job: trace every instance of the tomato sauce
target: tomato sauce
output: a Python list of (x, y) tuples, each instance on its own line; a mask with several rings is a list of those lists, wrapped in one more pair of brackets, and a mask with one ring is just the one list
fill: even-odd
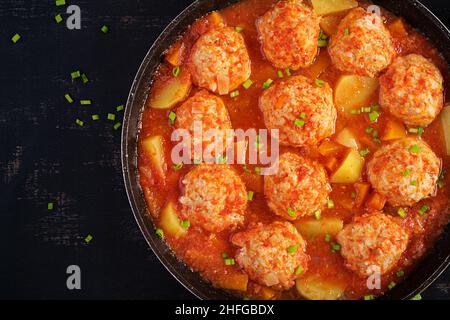
[[(444, 186), (438, 189), (436, 196), (422, 201), (410, 209), (410, 213), (417, 211), (425, 204), (431, 208), (426, 215), (410, 214), (402, 222), (411, 235), (408, 248), (397, 265), (389, 274), (382, 277), (382, 289), (374, 291), (367, 289), (366, 281), (347, 269), (341, 254), (330, 251), (330, 244), (321, 237), (307, 239), (307, 253), (312, 257), (306, 274), (318, 275), (324, 279), (340, 283), (345, 286), (345, 299), (361, 299), (364, 295), (381, 294), (387, 291), (389, 283), (403, 280), (395, 274), (400, 270), (405, 272), (405, 279), (414, 266), (433, 244), (448, 221), (450, 182), (445, 176)], [(263, 56), (258, 38), (255, 21), (273, 5), (274, 0), (246, 0), (219, 11), (226, 25), (241, 27), (251, 61), (253, 86), (246, 90), (242, 88), (240, 96), (233, 98), (228, 95), (221, 96), (229, 112), (233, 128), (246, 130), (250, 128), (265, 129), (263, 118), (258, 106), (258, 99), (262, 92), (261, 86), (268, 79), (278, 80), (277, 70)], [(155, 173), (155, 168), (147, 154), (139, 146), (138, 163), (141, 185), (150, 213), (149, 217), (158, 228), (161, 211), (169, 201), (178, 204), (180, 193), (180, 180), (194, 165), (184, 165), (180, 170), (174, 170), (170, 158), (170, 152), (174, 145), (170, 139), (173, 128), (168, 119), (168, 112), (177, 108), (179, 104), (168, 110), (150, 108), (148, 100), (142, 115), (142, 125), (139, 135), (140, 140), (157, 135), (162, 137), (163, 149), (163, 177)], [(192, 225), (182, 237), (165, 236), (166, 241), (178, 258), (215, 285), (229, 289), (237, 289), (232, 284), (242, 280), (243, 274), (237, 265), (225, 266), (222, 254), (226, 251), (231, 257), (236, 249), (229, 242), (230, 232), (225, 231), (218, 234), (210, 234)], [(263, 192), (263, 177), (254, 173), (253, 166), (232, 165), (242, 178), (248, 190), (254, 191), (254, 199), (247, 205), (246, 224), (257, 222), (270, 223), (277, 218), (268, 208)], [(447, 64), (427, 39), (405, 23), (407, 36), (393, 34), (394, 45), (399, 55), (418, 53), (432, 60), (441, 71), (445, 79), (449, 79)], [(336, 133), (347, 126), (370, 151), (366, 159), (366, 164), (375, 150), (379, 148), (365, 130), (370, 125), (381, 134), (388, 120), (395, 119), (385, 110), (380, 110), (380, 117), (376, 124), (370, 123), (366, 114), (345, 116), (338, 110)], [(322, 211), (322, 217), (337, 217), (348, 223), (354, 217), (368, 212), (366, 206), (356, 207), (354, 197), (355, 185), (334, 184), (330, 198), (334, 199), (335, 207)], [(180, 64), (183, 69), (189, 54), (189, 50), (201, 34), (211, 27), (212, 21), (206, 17), (194, 23), (174, 46), (183, 47), (180, 54)], [(423, 138), (443, 161), (443, 169), (449, 171), (450, 160), (446, 153), (443, 131), (438, 118), (425, 131)], [(334, 88), (341, 72), (329, 64), (329, 58), (326, 48), (320, 50), (316, 63), (324, 63), (329, 66), (319, 76)], [(172, 76), (173, 66), (164, 60), (155, 76), (153, 84), (162, 87)], [(237, 296), (246, 296), (258, 299), (266, 298), (263, 287), (249, 281), (246, 292), (234, 291)], [(315, 148), (293, 148), (281, 147), (279, 152), (292, 151), (318, 160), (325, 161)], [(302, 299), (295, 287), (286, 292), (275, 292), (267, 298), (292, 299)], [(316, 78), (314, 66), (291, 73)], [(398, 18), (388, 12), (383, 11), (387, 26)], [(378, 89), (367, 102), (367, 106), (378, 102)], [(395, 216), (397, 209), (386, 205), (384, 212)], [(364, 172), (361, 182), (368, 182)], [(194, 95), (197, 89), (193, 88), (189, 95)], [(312, 218), (301, 218), (300, 223)], [(341, 13), (336, 19), (343, 18)], [(364, 7), (369, 4), (359, 4)], [(248, 173), (247, 168), (253, 172)]]

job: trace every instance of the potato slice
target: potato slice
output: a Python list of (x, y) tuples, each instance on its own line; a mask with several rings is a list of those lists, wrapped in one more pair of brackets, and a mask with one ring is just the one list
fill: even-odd
[(344, 148), (339, 144), (332, 141), (331, 141), (325, 140), (327, 141), (322, 142), (318, 149), (319, 153), (323, 156), (326, 157), (331, 156), (335, 156), (341, 152), (342, 152)]
[(338, 110), (343, 111), (349, 114), (353, 110), (368, 106), (372, 97), (379, 86), (378, 79), (371, 78), (352, 75), (345, 75), (340, 77), (336, 84), (335, 93), (335, 102)]
[(445, 139), (447, 155), (450, 155), (450, 105), (447, 105), (442, 111), (440, 117), (441, 122), (443, 129)]
[(305, 69), (304, 68), (305, 75), (311, 79), (315, 80), (316, 79), (320, 76), (331, 63), (331, 60), (328, 54), (327, 50), (321, 50), (314, 64)]
[(358, 2), (355, 0), (311, 0), (314, 10), (317, 15), (327, 15), (337, 13), (348, 10), (354, 8), (358, 6)]
[(355, 150), (359, 150), (361, 146), (358, 140), (358, 139), (352, 131), (348, 128), (344, 128), (336, 137), (336, 142), (337, 142), (344, 146), (355, 149)]
[(323, 218), (318, 220), (296, 221), (295, 225), (300, 234), (307, 239), (311, 239), (322, 235), (329, 234), (333, 236), (337, 235), (343, 228), (343, 220), (333, 217), (328, 218)]
[(343, 17), (344, 16), (336, 15), (329, 15), (331, 16), (324, 17), (321, 19), (320, 26), (323, 31), (329, 36), (333, 36), (337, 31), (338, 26), (341, 21)]
[(401, 122), (393, 120), (388, 120), (386, 124), (382, 135), (381, 138), (382, 141), (390, 141), (404, 138), (407, 136), (406, 131), (404, 126)]
[(305, 298), (311, 300), (337, 300), (343, 296), (346, 286), (342, 283), (337, 281), (325, 279), (322, 278), (318, 275), (309, 275), (311, 276), (304, 277), (297, 279), (296, 284), (296, 288), (300, 295)]
[(181, 222), (176, 211), (175, 206), (171, 201), (166, 206), (161, 213), (160, 218), (160, 226), (163, 230), (165, 234), (174, 237), (179, 237), (185, 235), (186, 229), (182, 227)]
[(151, 136), (141, 141), (141, 147), (145, 154), (150, 158), (155, 169), (160, 178), (164, 178), (165, 174), (164, 161), (164, 157), (162, 137), (160, 136)]
[(233, 272), (220, 276), (216, 281), (216, 285), (223, 289), (239, 291), (245, 292), (247, 291), (248, 279), (248, 275), (247, 275), (243, 273)]
[(350, 150), (342, 163), (335, 173), (332, 176), (330, 181), (333, 183), (337, 183), (348, 184), (357, 182), (360, 179), (362, 170), (364, 166), (364, 158), (360, 156), (359, 152), (351, 148)]
[(191, 79), (189, 72), (182, 70), (180, 74), (176, 77), (172, 77), (167, 80), (163, 83), (156, 81), (150, 95), (150, 107), (157, 109), (169, 109), (185, 99), (189, 93), (192, 84)]

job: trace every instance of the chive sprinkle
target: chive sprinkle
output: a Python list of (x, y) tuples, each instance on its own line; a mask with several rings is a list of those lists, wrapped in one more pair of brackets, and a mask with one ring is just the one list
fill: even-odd
[(417, 180), (412, 180), (411, 183), (412, 186), (417, 186), (418, 182)]
[(100, 119), (100, 116), (97, 114), (93, 114), (92, 116), (92, 120), (96, 121)]
[(109, 113), (107, 115), (107, 119), (111, 121), (114, 121), (116, 117), (115, 114)]
[(296, 253), (297, 251), (297, 246), (295, 245), (291, 245), (293, 246), (289, 246), (287, 249), (288, 253)]
[(221, 256), (222, 256), (223, 259), (225, 259), (229, 258), (229, 256), (227, 252), (223, 252)]
[(362, 157), (363, 157), (367, 156), (370, 152), (368, 148), (365, 148), (367, 149), (361, 150), (359, 152)]
[(296, 214), (292, 208), (288, 208), (287, 212), (290, 217), (295, 217), (296, 215)]
[(305, 125), (305, 121), (301, 119), (295, 119), (294, 123), (295, 125), (295, 126), (299, 127), (303, 127)]
[(347, 28), (345, 29), (344, 30), (344, 35), (348, 36), (350, 33), (349, 29)]
[(190, 221), (189, 220), (185, 220), (181, 222), (181, 226), (185, 229), (189, 229), (190, 225)]
[(243, 84), (243, 87), (247, 90), (253, 85), (253, 81), (251, 79), (247, 79)]
[(118, 130), (122, 125), (122, 123), (120, 122), (118, 122), (114, 124), (114, 127), (113, 125), (114, 130)]
[(413, 300), (422, 300), (422, 298), (421, 294), (417, 294), (417, 295), (410, 299)]
[(364, 298), (364, 300), (375, 300), (375, 296), (373, 295), (365, 295)]
[(390, 290), (392, 290), (396, 285), (396, 283), (392, 281), (392, 282), (389, 283), (388, 288)]
[(120, 105), (116, 107), (116, 111), (119, 112), (124, 110), (124, 105)]
[(404, 208), (400, 208), (397, 210), (397, 214), (403, 219), (405, 219), (407, 215), (407, 213), (405, 209)]
[(169, 121), (171, 125), (174, 125), (176, 118), (177, 117), (175, 112), (171, 111), (170, 112), (168, 116), (169, 120)]
[(328, 199), (327, 202), (327, 208), (329, 209), (333, 209), (335, 206), (334, 201), (332, 199)]
[(425, 205), (423, 206), (419, 209), (419, 215), (422, 216), (426, 214), (429, 210), (429, 206)]
[(243, 30), (243, 28), (238, 26), (236, 26), (235, 29), (236, 32), (241, 33)]
[(93, 237), (92, 235), (88, 234), (85, 238), (84, 240), (86, 244), (88, 244), (92, 241)]
[(259, 175), (261, 175), (261, 170), (263, 170), (259, 167), (255, 167), (255, 173)]
[(74, 80), (81, 77), (81, 74), (79, 70), (71, 72), (71, 76), (72, 80)]
[(249, 202), (253, 201), (254, 193), (253, 191), (248, 191), (247, 193), (247, 197), (248, 201), (251, 201)]
[(61, 6), (66, 5), (66, 1), (64, 0), (56, 0), (55, 3), (56, 6)]
[(228, 258), (223, 261), (225, 261), (225, 265), (228, 266), (236, 265), (235, 264), (235, 260), (232, 258)]
[(177, 66), (173, 68), (172, 73), (174, 77), (178, 77), (180, 75), (181, 71), (181, 70), (180, 66)]
[(70, 103), (73, 103), (74, 101), (70, 95), (71, 94), (65, 94), (64, 96), (66, 100)]
[(399, 278), (404, 277), (405, 274), (403, 270), (400, 270), (396, 272), (396, 276)]
[(54, 209), (54, 205), (53, 202), (49, 202), (47, 205), (47, 209), (49, 210), (53, 210)]
[(57, 16), (56, 14), (54, 18), (56, 22), (57, 24), (58, 22), (58, 24), (62, 22), (63, 20), (62, 16), (60, 15), (62, 14), (57, 14)]
[(89, 80), (86, 74), (83, 73), (81, 76), (83, 84), (86, 84), (90, 81)]
[(155, 234), (160, 238), (162, 238), (160, 239), (164, 238), (164, 231), (161, 229), (159, 228), (155, 230)]
[(292, 74), (290, 68), (286, 68), (285, 71), (285, 73), (289, 78)]
[(84, 122), (82, 120), (78, 119), (77, 120), (76, 118), (75, 123), (80, 126), (84, 126)]
[(105, 25), (104, 24), (101, 28), (101, 31), (105, 34), (109, 32), (109, 27)]
[(315, 85), (318, 87), (322, 87), (325, 83), (325, 82), (324, 80), (316, 79), (315, 81)]
[(330, 245), (332, 253), (335, 253), (341, 250), (341, 245), (336, 243), (331, 243), (331, 245)]
[(321, 218), (321, 210), (316, 210), (314, 213), (314, 215), (316, 219), (316, 220), (320, 220)]
[(80, 104), (83, 105), (91, 105), (92, 103), (92, 101), (90, 100), (80, 100)]
[(326, 242), (330, 242), (331, 240), (331, 235), (327, 233), (327, 235), (326, 233), (324, 239)]
[(356, 192), (353, 191), (351, 194), (351, 198), (354, 199), (355, 199), (357, 195)]
[(410, 169), (406, 169), (406, 170), (402, 172), (402, 176), (406, 177), (407, 176), (411, 173)]
[(374, 130), (375, 129), (369, 126), (365, 129), (365, 131), (367, 134), (371, 134)]
[(326, 47), (328, 46), (328, 42), (327, 40), (319, 39), (318, 42), (318, 47), (321, 48)]
[(373, 110), (375, 111), (371, 111), (369, 114), (369, 118), (371, 122), (374, 122), (378, 120), (380, 114), (378, 113), (380, 112)]
[(183, 163), (176, 163), (178, 164), (174, 164), (173, 167), (175, 171), (177, 171), (181, 169), (182, 169), (183, 165)]
[(263, 89), (268, 89), (274, 81), (273, 80), (269, 78), (269, 79), (264, 82), (262, 86)]
[(282, 71), (280, 69), (279, 71), (278, 69), (277, 74), (279, 78), (284, 78), (284, 75)]
[(230, 93), (230, 97), (233, 98), (238, 97), (240, 94), (239, 90), (236, 90)]
[(357, 109), (353, 109), (355, 110), (351, 110), (350, 113), (353, 115), (357, 115), (361, 114), (361, 110)]
[(420, 147), (416, 144), (412, 146), (407, 150), (411, 153), (415, 153), (416, 154), (420, 152), (421, 151)]
[(250, 174), (251, 172), (251, 170), (247, 168), (248, 167), (244, 165), (243, 170), (245, 173)]
[(12, 36), (11, 40), (14, 44), (18, 42), (21, 38), (21, 37), (17, 32), (16, 34)]
[(297, 277), (298, 276), (303, 273), (304, 269), (302, 266), (298, 266), (295, 271), (294, 273)]

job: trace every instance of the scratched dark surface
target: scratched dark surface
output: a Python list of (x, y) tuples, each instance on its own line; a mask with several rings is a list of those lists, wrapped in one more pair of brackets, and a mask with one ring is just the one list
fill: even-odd
[[(82, 16), (82, 30), (69, 31), (64, 23), (56, 24), (54, 15), (65, 12), (65, 7), (56, 7), (53, 0), (0, 0), (0, 7), (0, 256), (0, 298), (41, 299), (193, 299), (192, 295), (179, 284), (157, 260), (142, 237), (129, 208), (122, 180), (120, 157), (120, 130), (113, 130), (113, 124), (121, 120), (123, 112), (115, 112), (116, 105), (125, 104), (130, 86), (142, 59), (152, 43), (163, 29), (192, 0), (73, 0), (66, 3), (80, 5)], [(429, 299), (450, 299), (450, 269), (422, 295)], [(79, 265), (82, 273), (82, 289), (70, 291), (66, 288), (66, 268), (70, 265)], [(446, 24), (450, 27), (450, 3), (442, 0), (423, 0)], [(86, 85), (70, 79), (70, 72), (78, 69), (86, 73), (91, 81)], [(9, 40), (14, 33), (19, 33), (23, 38), (15, 45)], [(92, 106), (81, 106), (76, 102), (81, 99), (92, 99)], [(76, 103), (68, 104), (64, 98), (64, 93), (70, 93)], [(116, 113), (117, 121), (106, 121), (106, 113)], [(102, 25), (108, 25), (111, 31), (104, 35), (100, 30)], [(82, 128), (74, 123), (77, 117), (86, 123)], [(101, 119), (95, 122), (91, 120), (91, 114), (99, 114)], [(84, 239), (89, 233), (94, 239), (87, 245)], [(47, 202), (54, 202), (54, 210), (47, 210)]]

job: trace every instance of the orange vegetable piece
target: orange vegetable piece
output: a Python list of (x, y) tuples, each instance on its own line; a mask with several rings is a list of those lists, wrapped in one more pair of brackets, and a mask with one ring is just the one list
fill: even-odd
[(408, 33), (402, 20), (401, 18), (397, 19), (388, 25), (388, 29), (393, 37), (398, 38), (404, 38), (408, 36)]
[(275, 297), (276, 293), (273, 289), (269, 288), (264, 286), (265, 287), (262, 287), (260, 292), (261, 294), (261, 298), (264, 300), (271, 300)]
[(211, 25), (215, 27), (219, 27), (224, 25), (224, 21), (221, 15), (221, 14), (216, 11), (215, 11), (211, 13), (207, 16), (207, 19)]
[(338, 154), (343, 151), (343, 146), (335, 142), (326, 140), (327, 141), (322, 142), (318, 149), (319, 153), (323, 156), (326, 157), (330, 156), (334, 156)]
[(384, 207), (386, 203), (386, 198), (382, 195), (376, 192), (375, 192), (371, 194), (366, 204), (367, 207), (374, 210), (382, 210)]
[(337, 158), (335, 157), (329, 157), (325, 159), (324, 164), (325, 168), (330, 172), (334, 172), (337, 168), (339, 164)]
[(390, 141), (404, 138), (407, 136), (406, 131), (404, 126), (401, 122), (394, 120), (388, 120), (385, 126), (384, 131), (381, 137), (382, 142), (383, 141)]
[(184, 43), (180, 40), (179, 40), (171, 46), (167, 52), (165, 57), (167, 62), (168, 62), (173, 66), (179, 66), (183, 63), (182, 62), (183, 55), (185, 51), (185, 47)]
[(369, 183), (356, 183), (355, 186), (356, 193), (356, 197), (354, 203), (357, 208), (361, 207), (364, 203), (366, 199), (369, 194), (371, 186)]
[(226, 274), (225, 274), (221, 276), (215, 281), (217, 286), (224, 289), (231, 290), (240, 291), (244, 292), (247, 291), (248, 280), (248, 276), (246, 274), (238, 272), (234, 272)]
[(314, 80), (318, 78), (325, 70), (331, 63), (331, 60), (329, 55), (326, 49), (322, 50), (321, 50), (314, 64), (305, 69), (304, 70), (306, 76)]

